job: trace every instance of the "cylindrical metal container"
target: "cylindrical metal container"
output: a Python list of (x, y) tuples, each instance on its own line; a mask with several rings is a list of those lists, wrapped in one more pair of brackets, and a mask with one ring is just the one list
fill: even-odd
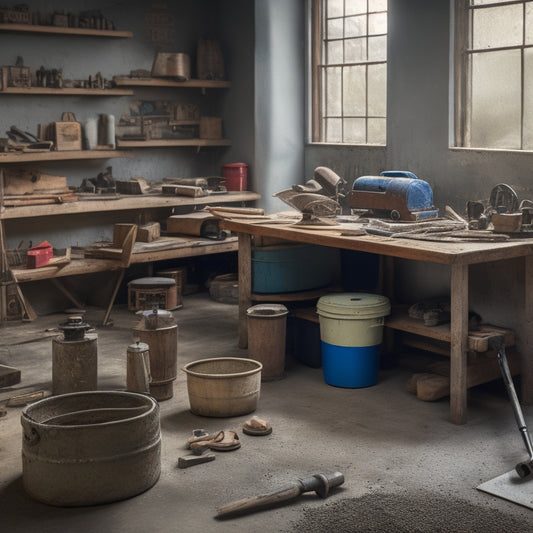
[(152, 487), (158, 480), (161, 468), (160, 451), (161, 445), (159, 407), (154, 399), (148, 396), (129, 392), (107, 391), (95, 391), (54, 396), (37, 402), (24, 409), (21, 416), (23, 430), (22, 453), (24, 488), (30, 496), (43, 503), (60, 506), (77, 506), (101, 504), (124, 499), (138, 494)]
[(95, 333), (85, 334), (90, 327), (80, 316), (69, 317), (68, 321), (59, 325), (59, 329), (63, 332), (63, 337), (52, 338), (52, 394), (54, 395), (93, 390), (97, 390), (97, 337)]
[(126, 387), (129, 392), (149, 393), (150, 377), (150, 362), (149, 347), (146, 343), (136, 342), (128, 347), (127, 352), (127, 378)]
[(248, 339), (248, 358), (261, 362), (263, 366), (261, 378), (263, 381), (279, 379), (283, 377), (285, 366), (286, 338), (286, 326), (288, 311), (284, 305), (278, 304), (258, 304), (247, 309)]
[(258, 361), (244, 358), (226, 357), (199, 360), (191, 362), (184, 366), (182, 370), (187, 374), (187, 385), (191, 412), (196, 415), (214, 417), (228, 417), (244, 415), (256, 410), (260, 393), (262, 364)]
[(155, 309), (143, 312), (143, 317), (139, 323), (134, 329), (133, 334), (137, 339), (149, 346), (150, 358), (150, 372), (151, 376), (150, 387), (150, 394), (155, 398), (160, 401), (172, 398), (173, 394), (173, 383), (177, 376), (178, 329), (177, 324), (169, 311)]

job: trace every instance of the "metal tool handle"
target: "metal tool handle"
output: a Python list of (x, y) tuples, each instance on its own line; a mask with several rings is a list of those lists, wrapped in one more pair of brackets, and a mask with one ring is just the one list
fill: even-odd
[(260, 495), (255, 497), (246, 498), (239, 500), (218, 508), (217, 511), (217, 517), (222, 517), (231, 516), (262, 509), (275, 505), (278, 503), (294, 499), (301, 494), (301, 487), (297, 484), (293, 484), (272, 493)]
[(498, 348), (498, 360), (507, 391), (510, 398), (516, 421), (524, 442), (526, 448), (530, 456), (533, 457), (533, 446), (520, 405), (509, 368), (505, 352), (505, 348), (503, 344)]

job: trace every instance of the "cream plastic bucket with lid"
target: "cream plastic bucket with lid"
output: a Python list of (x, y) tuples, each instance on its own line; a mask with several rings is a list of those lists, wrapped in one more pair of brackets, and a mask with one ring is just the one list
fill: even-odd
[(379, 351), (382, 340), (384, 319), (390, 312), (390, 302), (385, 296), (362, 293), (339, 293), (322, 296), (317, 303), (317, 312), (319, 316), (322, 359), (324, 378), (327, 384), (341, 387), (356, 388), (374, 385), (377, 381), (379, 365)]

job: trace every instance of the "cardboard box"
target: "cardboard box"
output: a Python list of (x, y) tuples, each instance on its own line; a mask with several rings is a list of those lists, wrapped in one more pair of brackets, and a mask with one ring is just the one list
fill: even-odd
[(82, 150), (82, 130), (80, 122), (53, 122), (53, 140), (58, 151), (67, 151)]

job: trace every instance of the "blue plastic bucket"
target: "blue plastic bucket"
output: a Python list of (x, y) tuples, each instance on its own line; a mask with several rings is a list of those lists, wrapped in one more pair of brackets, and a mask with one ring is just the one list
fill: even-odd
[(335, 386), (349, 388), (360, 388), (377, 384), (379, 365), (379, 353), (383, 335), (384, 317), (390, 313), (390, 302), (385, 296), (362, 293), (341, 293), (327, 295), (320, 298), (317, 304), (317, 312), (319, 316), (323, 372), (326, 383)]

